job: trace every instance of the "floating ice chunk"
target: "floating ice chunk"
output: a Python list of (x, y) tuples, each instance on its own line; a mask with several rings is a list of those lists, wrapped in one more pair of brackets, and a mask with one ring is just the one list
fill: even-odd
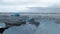
[(0, 22), (0, 28), (5, 28), (6, 26), (6, 24), (2, 22)]
[(36, 34), (60, 34), (60, 28), (58, 27), (57, 26), (55, 22), (53, 21), (55, 20), (45, 20), (47, 19), (43, 20), (40, 22), (40, 25), (35, 33)]
[(26, 25), (16, 26), (12, 27), (4, 31), (3, 34), (34, 34), (35, 33), (35, 29), (36, 29), (35, 25), (28, 24), (24, 24)]

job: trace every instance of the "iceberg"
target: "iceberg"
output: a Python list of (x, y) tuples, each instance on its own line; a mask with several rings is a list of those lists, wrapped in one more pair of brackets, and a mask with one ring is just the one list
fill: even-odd
[(16, 26), (10, 27), (10, 28), (5, 30), (3, 33), (4, 34), (35, 34), (36, 26), (31, 24), (25, 24), (20, 26)]
[(42, 21), (41, 19), (40, 25), (37, 29), (35, 33), (36, 34), (60, 34), (60, 27), (58, 27), (54, 20), (43, 19)]

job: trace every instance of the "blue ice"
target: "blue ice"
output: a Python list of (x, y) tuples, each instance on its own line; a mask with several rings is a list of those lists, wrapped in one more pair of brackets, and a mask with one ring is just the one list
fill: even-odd
[(36, 31), (35, 34), (60, 34), (60, 27), (58, 27), (54, 20), (43, 19), (40, 23), (40, 25)]
[(25, 25), (17, 26), (12, 27), (4, 31), (3, 34), (35, 34), (36, 27), (34, 26), (36, 25), (26, 24)]
[(0, 22), (0, 28), (5, 28), (6, 26), (6, 24), (2, 22)]

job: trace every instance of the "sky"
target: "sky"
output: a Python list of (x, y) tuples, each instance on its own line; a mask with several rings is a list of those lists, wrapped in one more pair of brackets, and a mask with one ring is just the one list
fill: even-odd
[(56, 7), (60, 7), (60, 0), (0, 0), (0, 12), (26, 12), (24, 11), (30, 9), (27, 7), (45, 7), (43, 8), (48, 7), (52, 8), (53, 6), (53, 8)]

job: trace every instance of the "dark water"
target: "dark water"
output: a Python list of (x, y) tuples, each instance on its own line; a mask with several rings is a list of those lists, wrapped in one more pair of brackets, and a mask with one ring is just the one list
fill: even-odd
[(20, 14), (23, 15), (34, 16), (47, 16), (56, 18), (60, 18), (60, 14)]

